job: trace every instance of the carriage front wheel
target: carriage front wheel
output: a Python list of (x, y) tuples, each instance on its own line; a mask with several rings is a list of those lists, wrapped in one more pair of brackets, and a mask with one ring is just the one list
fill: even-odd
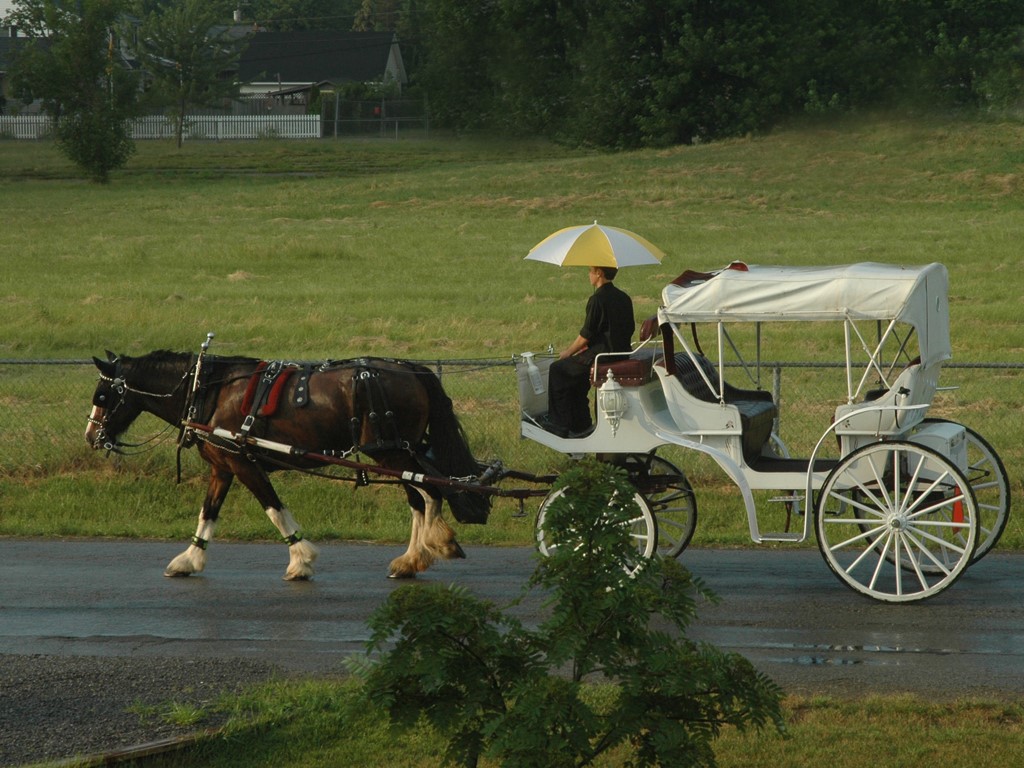
[(826, 562), (839, 579), (855, 591), (885, 602), (910, 602), (934, 596), (952, 584), (969, 565), (978, 539), (978, 506), (968, 478), (949, 460), (926, 446), (904, 441), (886, 441), (867, 445), (844, 457), (828, 476), (817, 498), (815, 523), (819, 548)]
[[(631, 576), (639, 572), (657, 551), (657, 524), (650, 507), (644, 497), (638, 492), (634, 496), (638, 512), (624, 523), (629, 526), (631, 540), (634, 542), (636, 555), (626, 566), (626, 573)], [(567, 486), (548, 493), (539, 509), (535, 528), (539, 551), (546, 557), (557, 549), (566, 547), (573, 551), (582, 549), (582, 539), (553, 540), (545, 530), (545, 520), (552, 503), (569, 492), (565, 499), (572, 503), (571, 487)]]

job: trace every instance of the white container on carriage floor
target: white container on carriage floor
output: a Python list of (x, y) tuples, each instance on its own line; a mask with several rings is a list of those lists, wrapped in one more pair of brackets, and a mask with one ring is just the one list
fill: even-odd
[(964, 472), (968, 472), (967, 435), (965, 426), (952, 422), (938, 422), (927, 424), (914, 432), (906, 438), (910, 441), (929, 448), (950, 460), (952, 464)]
[[(519, 399), (522, 413), (528, 416), (536, 418), (548, 412), (548, 383), (550, 366), (557, 358), (550, 355), (539, 357), (531, 352), (525, 352), (520, 355), (516, 362), (516, 369)], [(536, 386), (539, 378), (540, 387)]]

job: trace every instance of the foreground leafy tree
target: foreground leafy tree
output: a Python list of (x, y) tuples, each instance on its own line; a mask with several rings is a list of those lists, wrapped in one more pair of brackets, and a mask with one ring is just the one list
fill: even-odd
[[(610, 750), (626, 750), (631, 765), (714, 766), (713, 742), (723, 726), (784, 729), (780, 689), (742, 657), (688, 640), (684, 632), (696, 614), (697, 599), (714, 597), (676, 561), (654, 561), (633, 579), (625, 575), (633, 559), (628, 520), (637, 513), (632, 489), (623, 473), (599, 462), (586, 462), (562, 476), (560, 484), (569, 490), (549, 506), (545, 522), (545, 540), (560, 543), (538, 566), (529, 584), (549, 595), (550, 616), (535, 630), (526, 629), (516, 619), (454, 587), (406, 587), (396, 590), (370, 621), (373, 633), (367, 648), (380, 659), (353, 662), (371, 701), (389, 713), (393, 724), (410, 729), (425, 719), (447, 738), (446, 762), (473, 767), (485, 755), (506, 766), (584, 766)], [(652, 629), (651, 618), (660, 616), (673, 630)]]
[(225, 98), (235, 95), (239, 91), (234, 76), (246, 40), (232, 35), (229, 27), (221, 24), (230, 14), (225, 5), (208, 0), (137, 0), (133, 8), (142, 20), (137, 30), (131, 25), (122, 25), (126, 35), (137, 39), (136, 52), (152, 84), (146, 98), (151, 104), (163, 108), (174, 123), (177, 147), (182, 147), (185, 121), (188, 110), (195, 107), (216, 106)]
[(18, 0), (7, 20), (37, 39), (37, 44), (23, 47), (14, 63), (12, 80), (16, 95), (27, 103), (41, 98), (44, 111), (54, 119), (57, 144), (66, 156), (98, 182), (108, 182), (110, 171), (122, 167), (135, 150), (129, 120), (137, 114), (137, 79), (118, 60), (112, 31), (123, 8), (123, 0), (81, 0), (73, 3), (54, 0)]

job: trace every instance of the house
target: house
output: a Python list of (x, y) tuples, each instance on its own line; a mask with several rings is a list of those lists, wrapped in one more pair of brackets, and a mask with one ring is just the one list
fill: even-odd
[(261, 32), (253, 33), (239, 61), (238, 79), (242, 96), (261, 96), (294, 102), (303, 101), (313, 89), (323, 89), (348, 83), (397, 83), (399, 87), (408, 82), (397, 38), (394, 33), (317, 31)]
[(19, 38), (14, 27), (0, 29), (0, 113), (4, 113), (5, 102), (9, 103), (12, 99), (9, 70), (16, 49), (27, 42), (26, 38)]

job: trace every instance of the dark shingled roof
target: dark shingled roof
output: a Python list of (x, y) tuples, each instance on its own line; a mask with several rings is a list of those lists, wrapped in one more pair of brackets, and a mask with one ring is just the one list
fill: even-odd
[(293, 32), (260, 32), (252, 35), (239, 63), (239, 80), (246, 83), (274, 81), (289, 82), (365, 82), (379, 80), (384, 76), (391, 47), (395, 37), (393, 32), (369, 32), (297, 31)]

